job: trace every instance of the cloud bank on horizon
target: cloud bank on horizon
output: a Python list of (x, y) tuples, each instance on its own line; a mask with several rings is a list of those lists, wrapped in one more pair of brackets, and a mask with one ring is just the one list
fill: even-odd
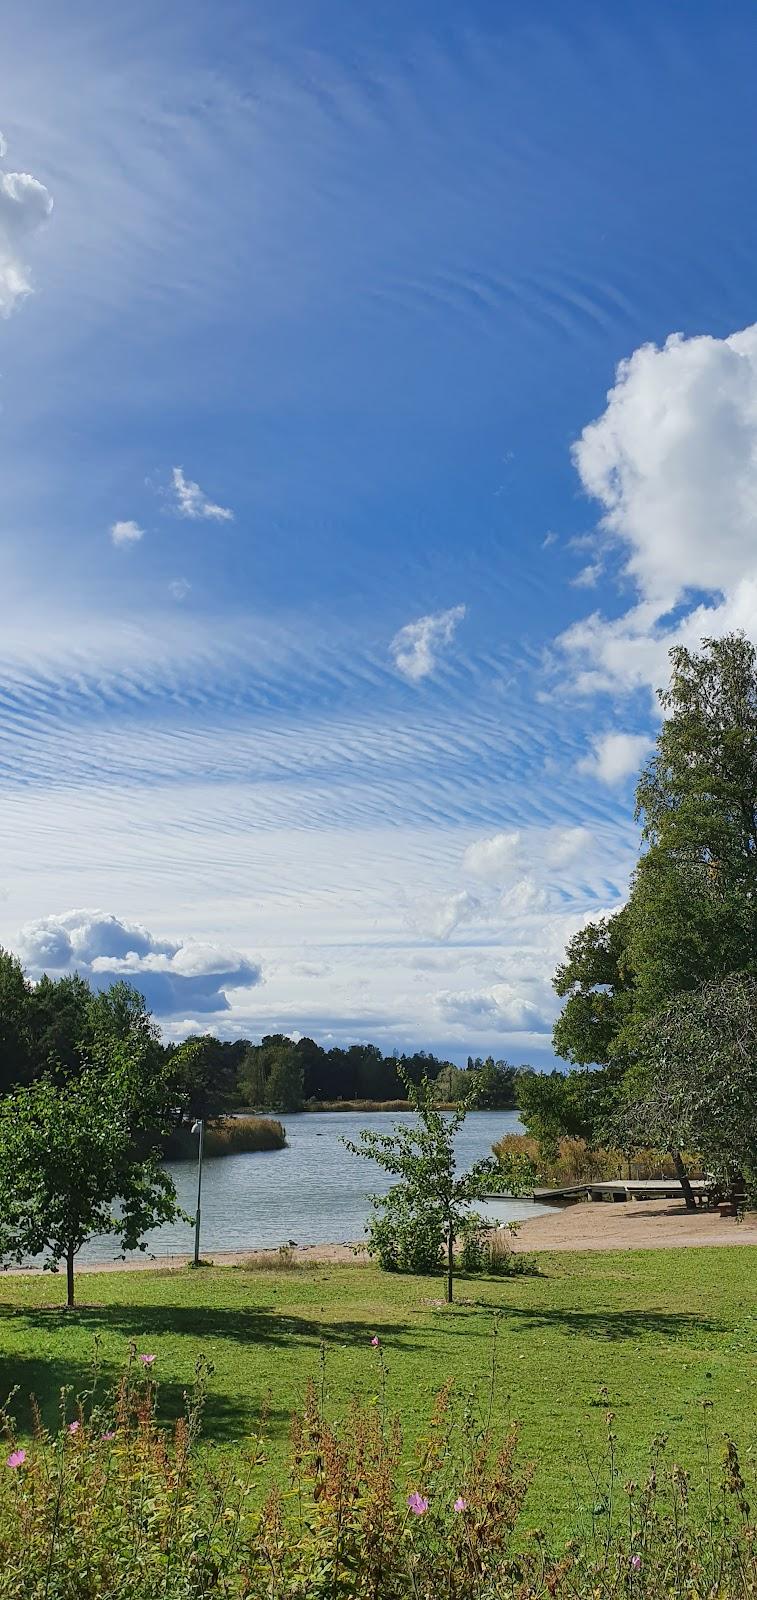
[[(138, 984), (171, 1037), (198, 1025), (252, 1037), (276, 1029), (439, 1049), (459, 1059), (482, 1050), (549, 1064), (554, 968), (575, 928), (622, 903), (637, 852), (633, 780), (653, 747), (669, 647), (738, 627), (757, 639), (757, 327), (754, 304), (757, 216), (740, 202), (757, 184), (757, 19), (741, 0), (728, 18), (651, 4), (570, 27), (556, 0), (526, 29), (476, 0), (465, 11), (390, 4), (377, 18), (343, 4), (316, 25), (296, 9), (285, 34), (268, 0), (250, 17), (232, 0), (218, 0), (212, 28), (199, 4), (136, 7), (95, 30), (43, 0), (44, 26), (11, 0), (4, 123), (17, 172), (0, 140), (0, 390), (4, 460), (0, 576), (5, 605), (0, 647), (0, 941), (20, 951), (32, 974), (79, 969), (98, 985), (123, 976)], [(705, 100), (723, 131), (715, 157), (700, 111)]]

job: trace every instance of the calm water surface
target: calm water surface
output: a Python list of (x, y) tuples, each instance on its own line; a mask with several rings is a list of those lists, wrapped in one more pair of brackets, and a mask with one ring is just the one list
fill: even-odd
[[(362, 1127), (388, 1132), (395, 1122), (413, 1122), (411, 1113), (305, 1113), (283, 1117), (289, 1146), (281, 1151), (243, 1154), (205, 1160), (203, 1170), (201, 1251), (206, 1252), (274, 1247), (291, 1240), (299, 1244), (347, 1242), (361, 1239), (372, 1193), (384, 1192), (392, 1181), (376, 1165), (353, 1156), (340, 1141), (344, 1137), (356, 1140)], [(457, 1136), (457, 1155), (462, 1168), (491, 1153), (492, 1143), (504, 1133), (521, 1131), (516, 1112), (479, 1112), (470, 1114)], [(187, 1253), (193, 1249), (193, 1228), (184, 1223), (161, 1228), (148, 1236), (148, 1249), (155, 1254)], [(195, 1162), (169, 1163), (181, 1206), (191, 1215), (195, 1212), (197, 1175)], [(545, 1209), (529, 1201), (484, 1202), (478, 1209), (500, 1220), (530, 1217)], [(80, 1260), (110, 1260), (117, 1254), (112, 1238), (93, 1239), (81, 1252)]]

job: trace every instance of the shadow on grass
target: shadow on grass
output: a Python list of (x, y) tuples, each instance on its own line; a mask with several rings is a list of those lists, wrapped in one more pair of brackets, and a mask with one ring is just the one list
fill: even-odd
[[(356, 1344), (364, 1346), (369, 1336), (366, 1321), (339, 1321), (286, 1314), (275, 1307), (246, 1307), (106, 1304), (81, 1306), (68, 1313), (61, 1307), (10, 1307), (0, 1304), (0, 1317), (21, 1318), (36, 1330), (59, 1330), (63, 1336), (82, 1330), (92, 1335), (113, 1334), (140, 1341), (159, 1335), (192, 1337), (207, 1351), (210, 1341), (224, 1339), (242, 1345), (278, 1347)], [(410, 1348), (419, 1346), (418, 1330), (405, 1323), (394, 1323), (381, 1328), (384, 1342)]]
[(543, 1331), (548, 1329), (571, 1335), (578, 1334), (604, 1340), (641, 1340), (665, 1338), (671, 1340), (691, 1334), (717, 1334), (727, 1331), (725, 1325), (695, 1313), (683, 1312), (665, 1312), (653, 1309), (639, 1310), (585, 1310), (573, 1307), (544, 1309), (516, 1306), (506, 1301), (500, 1303), (490, 1300), (461, 1298), (456, 1303), (457, 1317), (445, 1322), (445, 1328), (468, 1335), (461, 1313), (478, 1316), (484, 1311), (498, 1317), (503, 1330), (515, 1325), (518, 1331), (528, 1330)]
[[(34, 1357), (0, 1356), (0, 1403), (4, 1404), (14, 1389), (18, 1391), (11, 1399), (9, 1409), (21, 1434), (31, 1432), (33, 1420), (32, 1398), (37, 1402), (44, 1425), (52, 1431), (58, 1427), (61, 1411), (61, 1390), (67, 1389), (66, 1409), (69, 1420), (75, 1414), (77, 1396), (88, 1397), (94, 1388), (92, 1363), (68, 1357)], [(265, 1420), (265, 1435), (271, 1437), (286, 1434), (292, 1414), (289, 1409), (267, 1407), (265, 1392), (230, 1393), (217, 1391), (211, 1376), (203, 1414), (203, 1435), (217, 1444), (237, 1442), (260, 1428), (262, 1415)], [(192, 1385), (160, 1380), (158, 1388), (158, 1420), (163, 1424), (170, 1424), (185, 1411), (185, 1395)], [(122, 1365), (101, 1362), (96, 1391), (97, 1404), (103, 1404), (123, 1372)]]

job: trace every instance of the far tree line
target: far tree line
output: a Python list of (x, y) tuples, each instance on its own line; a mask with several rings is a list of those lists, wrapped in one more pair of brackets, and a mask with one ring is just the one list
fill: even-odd
[[(502, 1060), (469, 1056), (465, 1069), (428, 1051), (387, 1054), (371, 1042), (326, 1048), (307, 1036), (295, 1041), (283, 1033), (267, 1035), (257, 1044), (246, 1038), (225, 1041), (210, 1034), (192, 1036), (180, 1046), (162, 1043), (153, 1027), (149, 1052), (155, 1065), (173, 1063), (180, 1071), (186, 1115), (211, 1119), (244, 1107), (267, 1111), (295, 1111), (307, 1105), (357, 1100), (384, 1102), (407, 1098), (406, 1077), (416, 1084), (426, 1077), (433, 1085), (437, 1101), (453, 1105), (473, 1094), (480, 1109), (505, 1109), (515, 1107), (518, 1069)], [(0, 949), (0, 1095), (49, 1075), (59, 1084), (78, 1075), (92, 1057), (97, 997), (86, 980), (76, 973), (55, 979), (45, 976), (33, 984), (14, 955)], [(105, 994), (125, 995), (130, 986), (116, 983)], [(140, 998), (141, 1013), (149, 1015)]]

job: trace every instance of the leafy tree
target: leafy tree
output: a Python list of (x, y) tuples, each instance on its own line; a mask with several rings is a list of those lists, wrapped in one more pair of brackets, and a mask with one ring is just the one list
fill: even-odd
[(556, 1070), (550, 1073), (521, 1072), (516, 1080), (519, 1114), (526, 1129), (538, 1142), (541, 1156), (547, 1161), (557, 1159), (559, 1138), (563, 1136), (584, 1139), (589, 1146), (601, 1144), (606, 1135), (608, 1121), (612, 1115), (618, 1100), (622, 1076), (619, 1070), (610, 1068), (603, 1070), (575, 1070), (565, 1074)]
[(302, 1108), (304, 1096), (303, 1085), (303, 1073), (295, 1049), (281, 1047), (274, 1056), (267, 1079), (264, 1102), (266, 1109), (281, 1111), (296, 1111)]
[(566, 1000), (553, 1032), (553, 1043), (557, 1054), (575, 1065), (607, 1065), (617, 1055), (619, 1039), (633, 1004), (634, 984), (627, 953), (627, 914), (625, 909), (613, 916), (587, 924), (568, 941), (564, 960), (556, 970), (553, 982), (557, 994)]
[(708, 1171), (726, 1187), (744, 1179), (754, 1196), (757, 1185), (757, 979), (747, 974), (730, 974), (724, 979), (707, 983), (695, 992), (681, 992), (665, 1008), (646, 1021), (640, 1033), (640, 1060), (629, 1084), (629, 1101), (624, 1120), (632, 1135), (642, 1133), (664, 1149), (697, 1149)]
[(217, 1039), (213, 1034), (190, 1036), (171, 1052), (173, 1068), (182, 1087), (185, 1106), (185, 1119), (211, 1121), (225, 1116), (241, 1103), (239, 1079), (249, 1047), (249, 1040), (240, 1040), (233, 1043)]
[(483, 1061), (478, 1059), (471, 1070), (469, 1063), (469, 1073), (473, 1080), (467, 1093), (472, 1094), (475, 1108), (481, 1110), (514, 1108), (516, 1104), (515, 1088), (516, 1070), (505, 1061), (496, 1061), (490, 1056)]
[(447, 1300), (453, 1299), (454, 1243), (470, 1204), (484, 1193), (491, 1176), (491, 1159), (480, 1160), (466, 1173), (458, 1175), (454, 1145), (455, 1136), (465, 1119), (471, 1102), (465, 1101), (452, 1113), (443, 1113), (434, 1105), (432, 1082), (426, 1077), (417, 1086), (401, 1066), (400, 1077), (417, 1120), (413, 1125), (395, 1124), (392, 1134), (363, 1130), (358, 1144), (345, 1140), (345, 1145), (352, 1153), (373, 1161), (400, 1180), (389, 1191), (387, 1197), (377, 1197), (377, 1209), (384, 1208), (390, 1218), (393, 1211), (412, 1216), (416, 1228), (439, 1229), (446, 1250)]
[(9, 952), (0, 948), (0, 1093), (5, 1092), (15, 1084), (29, 1082), (34, 1074), (34, 1055), (30, 1025), (30, 1004), (32, 988), (18, 959)]
[(145, 1075), (145, 1058), (124, 1042), (109, 1045), (107, 1060), (96, 1046), (94, 1063), (61, 1085), (48, 1075), (0, 1100), (0, 1252), (6, 1260), (45, 1253), (45, 1267), (53, 1271), (66, 1261), (68, 1308), (73, 1307), (75, 1256), (90, 1235), (111, 1233), (119, 1239), (122, 1250), (144, 1248), (143, 1233), (180, 1215), (172, 1182), (161, 1166), (161, 1141), (172, 1125), (175, 1085), (167, 1072), (158, 1080), (152, 1070)]
[(659, 695), (665, 715), (655, 753), (642, 774), (637, 790), (637, 816), (642, 822), (646, 849), (636, 871), (628, 908), (628, 959), (634, 974), (637, 1022), (666, 1003), (677, 993), (737, 971), (757, 971), (757, 650), (743, 635), (732, 634), (720, 639), (706, 639), (699, 654), (679, 646), (671, 652), (672, 672), (669, 688)]

